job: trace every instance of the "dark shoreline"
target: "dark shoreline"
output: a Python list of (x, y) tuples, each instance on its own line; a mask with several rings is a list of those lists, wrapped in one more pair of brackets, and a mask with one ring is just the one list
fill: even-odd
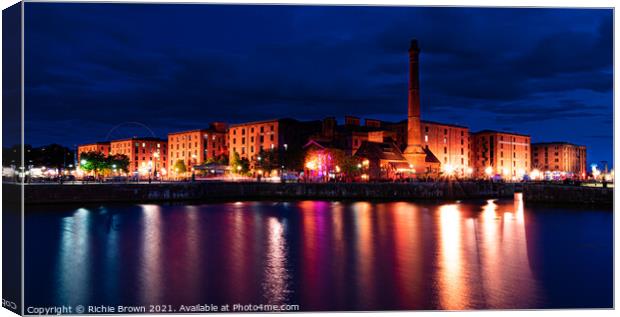
[[(161, 203), (165, 202), (206, 203), (233, 201), (260, 201), (269, 200), (276, 201), (309, 200), (344, 201), (426, 201), (424, 202), (504, 198), (512, 198), (515, 192), (523, 191), (526, 203), (571, 204), (601, 206), (613, 206), (613, 188), (600, 188), (569, 186), (546, 184), (529, 184), (473, 182), (385, 183), (299, 183), (211, 182), (179, 183), (124, 184), (94, 184), (66, 185), (48, 184), (24, 185), (25, 205), (92, 203)], [(4, 202), (14, 201), (20, 197), (20, 185), (3, 183)]]

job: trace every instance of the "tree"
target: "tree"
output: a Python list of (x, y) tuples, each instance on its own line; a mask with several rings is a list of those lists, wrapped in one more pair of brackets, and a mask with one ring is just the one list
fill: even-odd
[(114, 154), (116, 155), (112, 155), (107, 158), (107, 169), (114, 169), (126, 172), (128, 172), (129, 161), (129, 157), (123, 154)]
[(214, 163), (221, 165), (228, 165), (228, 158), (227, 156), (222, 154), (222, 155), (217, 156), (208, 158), (205, 162), (205, 164), (209, 164)]
[(233, 172), (239, 174), (244, 174), (248, 173), (249, 169), (249, 163), (248, 159), (244, 158), (242, 160), (237, 152), (233, 152), (232, 156), (230, 159), (230, 166)]
[(280, 162), (279, 160), (280, 165), (287, 169), (292, 170), (303, 170), (304, 160), (306, 155), (306, 151), (301, 148), (295, 147), (289, 147), (286, 149), (280, 149)]
[(320, 169), (324, 174), (331, 173), (339, 174), (338, 176), (346, 178), (351, 178), (360, 173), (358, 165), (360, 163), (358, 158), (348, 155), (342, 149), (328, 148), (323, 149), (312, 149), (307, 151), (305, 160), (308, 164), (305, 166), (311, 170), (316, 170)]
[(186, 172), (187, 170), (187, 168), (184, 161), (182, 160), (178, 160), (174, 163), (173, 167), (174, 171), (178, 174), (181, 174)]
[(277, 152), (273, 149), (265, 151), (261, 148), (254, 162), (254, 166), (259, 169), (265, 170), (266, 171), (270, 171), (274, 169), (279, 169), (279, 161), (277, 156)]
[(89, 152), (85, 152), (80, 155), (80, 168), (85, 171), (89, 172), (93, 171), (95, 175), (99, 175), (100, 172), (108, 168), (108, 161), (104, 154), (100, 152), (91, 151)]

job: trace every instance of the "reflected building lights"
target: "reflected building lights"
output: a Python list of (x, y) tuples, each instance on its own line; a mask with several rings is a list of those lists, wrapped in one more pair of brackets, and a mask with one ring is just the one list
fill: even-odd
[(286, 267), (287, 259), (286, 248), (286, 244), (284, 236), (285, 230), (283, 225), (278, 219), (271, 217), (268, 221), (268, 240), (265, 269), (263, 274), (265, 278), (263, 282), (263, 295), (269, 304), (282, 304), (287, 302), (290, 291), (288, 284), (290, 277)]
[(91, 238), (90, 229), (92, 216), (89, 210), (80, 207), (71, 217), (62, 218), (59, 254), (56, 272), (58, 273), (59, 286), (57, 290), (57, 302), (66, 303), (69, 305), (77, 305), (89, 302), (88, 293), (89, 295), (88, 287), (92, 286), (90, 269), (92, 264), (90, 255), (91, 249)]
[(115, 214), (105, 213), (106, 217), (106, 234), (107, 232), (105, 247), (106, 252), (105, 265), (105, 276), (104, 281), (108, 296), (112, 296), (115, 298), (109, 301), (111, 302), (119, 302), (120, 298), (118, 290), (120, 265), (120, 252), (119, 235), (118, 231), (115, 227)]
[(162, 281), (162, 262), (164, 261), (161, 247), (162, 245), (162, 232), (161, 211), (159, 205), (142, 205), (142, 226), (141, 231), (142, 235), (141, 246), (141, 260), (143, 267), (140, 272), (141, 302), (147, 304), (161, 302), (162, 298), (162, 292), (164, 288)]
[(461, 249), (461, 217), (458, 205), (452, 204), (450, 205), (443, 205), (439, 208), (440, 232), (440, 263), (439, 282), (440, 302), (441, 308), (451, 310), (467, 308), (466, 291), (466, 284), (463, 278), (462, 270), (463, 268)]
[(395, 264), (395, 273), (396, 284), (398, 288), (398, 304), (404, 309), (417, 309), (424, 308), (421, 304), (421, 295), (425, 292), (423, 280), (424, 276), (421, 260), (424, 258), (421, 231), (417, 230), (419, 223), (420, 210), (414, 205), (410, 203), (400, 202), (390, 209), (393, 216), (392, 222), (394, 226)]
[(202, 273), (202, 265), (203, 261), (202, 256), (209, 254), (206, 252), (201, 252), (202, 247), (202, 243), (200, 221), (200, 212), (196, 206), (187, 206), (187, 214), (184, 220), (186, 220), (184, 225), (182, 228), (186, 229), (184, 233), (185, 239), (185, 247), (184, 262), (186, 266), (184, 269), (184, 283), (183, 287), (189, 291), (185, 294), (191, 294), (193, 300), (197, 302), (200, 298), (200, 289), (201, 283), (204, 283), (205, 276)]
[(374, 234), (372, 226), (372, 205), (367, 202), (357, 202), (352, 206), (354, 214), (356, 235), (355, 239), (356, 243), (356, 253), (357, 258), (356, 263), (358, 270), (356, 276), (357, 284), (360, 286), (357, 288), (359, 301), (361, 305), (360, 309), (366, 309), (367, 306), (371, 306), (375, 299), (375, 286), (373, 276), (374, 262), (375, 256), (373, 242)]

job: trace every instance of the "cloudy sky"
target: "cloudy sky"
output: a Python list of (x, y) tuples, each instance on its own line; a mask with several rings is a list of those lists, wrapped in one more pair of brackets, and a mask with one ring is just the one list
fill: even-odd
[(469, 126), (472, 131), (491, 129), (513, 131), (530, 134), (533, 142), (564, 141), (587, 145), (590, 163), (612, 160), (613, 90), (612, 10), (586, 9), (509, 9), (390, 7), (187, 5), (109, 4), (61, 4), (27, 3), (25, 10), (26, 61), (25, 78), (27, 143), (38, 145), (55, 142), (69, 146), (133, 134), (149, 134), (140, 126), (124, 125), (110, 133), (111, 128), (123, 122), (136, 121), (145, 124), (161, 138), (171, 131), (203, 127), (212, 121), (240, 122), (281, 117), (312, 119), (335, 116), (341, 119), (345, 114), (396, 121), (406, 119), (408, 46), (410, 39), (417, 38), (420, 44), (422, 119)]

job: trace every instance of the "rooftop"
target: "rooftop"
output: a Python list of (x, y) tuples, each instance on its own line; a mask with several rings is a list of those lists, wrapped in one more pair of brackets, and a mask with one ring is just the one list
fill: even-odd
[(196, 129), (180, 131), (170, 132), (169, 131), (168, 135), (180, 134), (196, 132), (210, 131), (214, 131), (213, 129), (209, 128), (199, 128), (201, 129)]
[(154, 141), (167, 142), (167, 140), (155, 137), (133, 137), (129, 138), (126, 138), (122, 139), (112, 140), (109, 142), (118, 142), (131, 140), (140, 141)]
[(479, 131), (475, 132), (472, 132), (472, 134), (492, 133), (514, 135), (521, 136), (530, 137), (530, 135), (520, 133), (505, 131), (490, 130), (486, 129), (484, 130)]
[(549, 142), (541, 142), (533, 143), (530, 145), (535, 146), (554, 145), (566, 145), (579, 146), (583, 146), (585, 145), (580, 145), (564, 141), (553, 141)]

